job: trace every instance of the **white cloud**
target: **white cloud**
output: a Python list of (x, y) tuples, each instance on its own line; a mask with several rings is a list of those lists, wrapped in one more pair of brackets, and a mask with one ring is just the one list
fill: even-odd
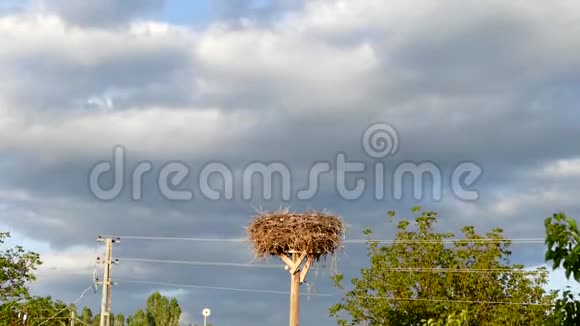
[(12, 190), (6, 190), (0, 189), (0, 201), (26, 201), (31, 199), (30, 195), (27, 191), (23, 190), (16, 189)]
[(575, 158), (573, 159), (563, 159), (552, 162), (548, 164), (544, 167), (542, 172), (545, 176), (559, 178), (571, 178), (580, 177), (580, 158)]
[(7, 44), (0, 49), (0, 59), (4, 60), (39, 53), (60, 55), (69, 60), (71, 64), (92, 65), (107, 59), (129, 54), (136, 54), (140, 52), (155, 51), (160, 48), (169, 47), (182, 47), (192, 36), (191, 32), (187, 29), (163, 23), (149, 22), (141, 22), (135, 23), (124, 29), (106, 30), (69, 27), (57, 16), (45, 14), (27, 14), (25, 15), (8, 15), (0, 17), (0, 39)]
[[(483, 12), (473, 10), (441, 23), (442, 17), (466, 7), (457, 1), (446, 1), (436, 5), (418, 5), (413, 1), (362, 1), (315, 1), (306, 5), (304, 11), (290, 13), (273, 25), (249, 24), (239, 29), (218, 23), (196, 30), (167, 23), (140, 21), (113, 30), (71, 27), (56, 15), (33, 13), (3, 16), (0, 20), (0, 42), (7, 45), (0, 48), (0, 65), (14, 66), (0, 74), (0, 103), (0, 148), (68, 152), (103, 151), (118, 143), (145, 152), (169, 150), (191, 151), (206, 150), (255, 133), (259, 121), (269, 117), (271, 129), (265, 133), (277, 133), (276, 125), (284, 125), (289, 116), (306, 121), (315, 120), (318, 114), (346, 114), (364, 121), (375, 119), (380, 112), (389, 112), (388, 118), (408, 122), (421, 115), (424, 124), (441, 116), (441, 110), (454, 117), (453, 124), (481, 124), (480, 119), (499, 114), (501, 106), (511, 103), (518, 94), (493, 93), (498, 99), (492, 102), (482, 89), (506, 81), (513, 87), (519, 85), (512, 78), (532, 84), (539, 78), (579, 63), (574, 41), (580, 30), (571, 20), (580, 16), (579, 9), (569, 3), (549, 6), (522, 2), (509, 6), (494, 2), (486, 5)], [(510, 53), (505, 52), (504, 45), (491, 41), (488, 28), (499, 17), (515, 30), (499, 33), (510, 46)], [(565, 4), (567, 17), (555, 23), (547, 18), (539, 8), (561, 12)], [(178, 107), (165, 107), (163, 102), (182, 95), (195, 103)], [(471, 52), (471, 42), (486, 44), (488, 53)], [(39, 108), (53, 105), (67, 106), (48, 114), (39, 114)], [(551, 34), (565, 24), (571, 24), (566, 33)], [(465, 80), (481, 85), (468, 92), (457, 87), (471, 88)], [(479, 106), (486, 106), (488, 113), (472, 113)], [(158, 96), (156, 105), (147, 101), (147, 96)], [(176, 64), (165, 69), (155, 67), (162, 64)], [(535, 41), (523, 42), (522, 36)], [(36, 63), (30, 69), (27, 62)]]
[(508, 195), (498, 196), (497, 201), (492, 206), (492, 212), (505, 216), (515, 216), (529, 208), (540, 204), (545, 207), (552, 207), (556, 210), (563, 207), (569, 207), (574, 205), (577, 197), (577, 193), (573, 192), (571, 194), (570, 189), (544, 188), (545, 189), (539, 188), (525, 191), (521, 189), (517, 192)]
[(177, 298), (188, 295), (189, 293), (190, 292), (184, 289), (179, 288), (177, 289), (166, 289), (159, 291), (162, 296), (171, 297), (175, 297)]
[[(161, 203), (154, 193), (141, 203), (101, 203), (78, 194), (86, 190), (87, 160), (80, 155), (109, 159), (113, 145), (120, 144), (154, 159), (166, 154), (231, 155), (233, 165), (264, 158), (302, 160), (312, 162), (337, 151), (360, 152), (359, 139), (364, 127), (380, 119), (394, 124), (401, 133), (401, 151), (395, 159), (442, 160), (441, 166), (467, 159), (477, 160), (485, 169), (480, 202), (445, 201), (451, 215), (444, 225), (473, 224), (485, 229), (490, 225), (503, 227), (507, 233), (525, 237), (543, 236), (541, 219), (557, 210), (578, 211), (578, 189), (573, 182), (580, 174), (577, 148), (571, 139), (578, 139), (577, 115), (578, 98), (555, 99), (552, 89), (576, 89), (580, 60), (580, 7), (576, 1), (542, 2), (523, 1), (474, 3), (456, 0), (434, 2), (365, 0), (347, 1), (314, 0), (270, 25), (248, 20), (235, 27), (219, 22), (197, 29), (150, 21), (128, 21), (111, 29), (71, 23), (70, 16), (42, 13), (7, 14), (0, 17), (0, 147), (3, 187), (0, 191), (2, 221), (14, 228), (60, 245), (81, 242), (99, 232), (172, 236), (190, 233), (220, 236), (241, 230), (252, 210), (249, 203), (207, 203), (198, 198), (190, 206)], [(49, 248), (42, 252), (46, 263), (39, 272), (39, 282), (49, 288), (70, 274), (87, 279), (94, 257), (91, 249), (75, 247), (60, 251)], [(175, 255), (175, 259), (232, 260), (248, 257), (246, 247), (185, 247), (181, 244), (124, 244), (120, 249), (135, 257)], [(321, 200), (303, 205), (352, 212), (354, 229), (383, 222), (383, 203), (345, 203), (331, 194), (332, 187), (321, 187)], [(127, 264), (115, 271), (115, 277), (189, 282), (191, 271), (173, 267)], [(200, 283), (216, 284), (232, 275), (211, 270)], [(254, 280), (244, 282), (261, 286), (265, 280), (257, 273)], [(262, 307), (255, 305), (250, 313), (258, 314)], [(527, 174), (544, 161), (549, 163)], [(409, 203), (394, 203), (397, 209)], [(172, 294), (186, 296), (182, 289)]]
[[(134, 151), (147, 153), (188, 152), (195, 153), (217, 148), (225, 142), (233, 141), (241, 131), (256, 124), (255, 118), (241, 113), (223, 113), (214, 109), (187, 110), (149, 109), (135, 109), (115, 112), (92, 112), (71, 114), (60, 120), (52, 119), (34, 121), (31, 117), (12, 111), (0, 111), (0, 150), (10, 150), (14, 149), (50, 153), (67, 153), (88, 154), (98, 152), (102, 153), (112, 151), (113, 146), (120, 144)], [(19, 137), (12, 137), (18, 133)]]
[(97, 252), (95, 249), (83, 248), (70, 248), (66, 250), (51, 250), (47, 252), (43, 252), (41, 256), (42, 264), (36, 273), (40, 282), (47, 282), (54, 278), (60, 278), (73, 275), (81, 275), (86, 276), (89, 280), (93, 268), (96, 268), (96, 262)]
[[(317, 94), (306, 98), (315, 104), (321, 102), (330, 104), (341, 101), (348, 95), (339, 91), (348, 89), (352, 92), (359, 92), (352, 85), (362, 86), (370, 81), (371, 74), (379, 62), (372, 45), (365, 41), (350, 47), (337, 47), (293, 30), (266, 30), (254, 27), (245, 28), (241, 30), (216, 26), (205, 31), (200, 37), (194, 48), (194, 53), (204, 73), (200, 82), (214, 86), (207, 91), (213, 91), (224, 96), (228, 96), (227, 92), (237, 92), (255, 83), (288, 98), (292, 102), (296, 101), (295, 95)], [(232, 85), (236, 88), (220, 89), (220, 85)], [(294, 107), (293, 110), (300, 110), (300, 107)]]

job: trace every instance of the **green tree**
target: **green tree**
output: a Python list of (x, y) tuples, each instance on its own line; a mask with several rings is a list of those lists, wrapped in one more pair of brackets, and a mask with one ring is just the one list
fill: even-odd
[[(563, 268), (567, 279), (571, 276), (578, 282), (580, 282), (580, 234), (575, 220), (566, 216), (564, 213), (557, 213), (545, 220), (546, 238), (546, 248), (545, 260), (552, 263), (553, 270)], [(554, 312), (550, 319), (550, 325), (580, 325), (580, 301), (568, 286), (556, 301)]]
[(176, 299), (174, 298), (169, 299), (163, 296), (159, 292), (155, 292), (148, 298), (146, 311), (147, 317), (150, 323), (154, 325), (173, 326), (178, 326), (181, 314), (181, 309)]
[(120, 314), (116, 315), (114, 321), (114, 325), (112, 326), (125, 326), (125, 318), (123, 314)]
[(6, 240), (11, 237), (9, 233), (0, 233), (0, 244), (2, 247), (0, 251), (0, 304), (4, 305), (27, 299), (29, 295), (27, 284), (36, 279), (33, 273), (41, 263), (38, 253), (25, 251), (22, 246), (16, 246), (12, 248), (3, 248)]
[(170, 299), (163, 296), (158, 292), (154, 292), (147, 300), (145, 309), (138, 310), (134, 315), (127, 318), (127, 326), (178, 326), (181, 315), (181, 309), (175, 297)]
[(426, 320), (422, 320), (424, 326), (460, 326), (467, 325), (468, 321), (467, 313), (468, 315), (467, 309), (458, 314), (454, 313), (450, 314), (447, 318), (437, 320), (433, 318)]
[(135, 314), (135, 315), (128, 317), (127, 322), (127, 326), (149, 326), (148, 320), (146, 315), (145, 312), (141, 309), (139, 309)]
[(96, 314), (93, 319), (91, 325), (94, 326), (99, 326), (100, 322), (100, 314)]
[(37, 253), (25, 251), (23, 247), (19, 246), (8, 248), (5, 247), (6, 240), (10, 239), (10, 233), (0, 232), (0, 324), (7, 323), (11, 320), (17, 318), (17, 310), (21, 310), (19, 307), (24, 301), (30, 298), (28, 287), (28, 283), (35, 280), (34, 272), (41, 262)]
[[(72, 310), (77, 310), (74, 305), (67, 306), (66, 304), (60, 301), (54, 301), (50, 296), (46, 297), (30, 296), (28, 289), (28, 285), (36, 279), (34, 273), (37, 267), (42, 264), (40, 257), (37, 253), (27, 251), (21, 246), (17, 246), (10, 248), (4, 248), (6, 242), (10, 237), (9, 233), (0, 232), (0, 326), (10, 325), (14, 325), (18, 318), (18, 312), (27, 314), (29, 325), (35, 325), (45, 321), (44, 326), (68, 325), (70, 322), (70, 314)], [(88, 324), (93, 323), (93, 317), (90, 309), (84, 308), (81, 314), (80, 320)]]
[(60, 301), (55, 301), (49, 296), (47, 297), (33, 297), (26, 301), (26, 302), (19, 306), (19, 309), (28, 315), (28, 321), (29, 325), (36, 325), (42, 322), (46, 322), (42, 326), (53, 326), (68, 325), (70, 322), (71, 309), (76, 309), (72, 306), (70, 306)]
[(91, 325), (93, 318), (93, 314), (90, 308), (84, 307), (81, 312), (80, 317), (81, 322)]
[[(547, 283), (547, 270), (523, 271), (523, 266), (510, 264), (509, 242), (504, 238), (502, 229), (494, 229), (484, 236), (477, 234), (473, 226), (462, 227), (463, 241), (451, 241), (456, 236), (451, 233), (438, 233), (433, 229), (438, 217), (435, 212), (423, 212), (416, 207), (413, 229), (411, 220), (403, 220), (398, 223), (396, 236), (392, 244), (382, 245), (372, 240), (372, 230), (366, 230), (370, 266), (362, 269), (360, 276), (352, 279), (352, 289), (346, 292), (341, 302), (331, 307), (330, 314), (336, 318), (339, 325), (356, 325), (363, 324), (372, 326), (397, 325), (419, 325), (428, 320), (443, 320), (454, 313), (468, 310), (468, 325), (544, 325), (550, 302), (554, 295), (546, 293), (542, 286)], [(343, 274), (334, 276), (336, 286), (342, 289)], [(394, 217), (394, 212), (388, 213)]]

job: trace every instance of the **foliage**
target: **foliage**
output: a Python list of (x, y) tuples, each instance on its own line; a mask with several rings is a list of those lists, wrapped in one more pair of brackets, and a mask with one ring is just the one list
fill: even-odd
[(55, 301), (50, 297), (30, 297), (27, 301), (14, 306), (8, 314), (3, 314), (0, 320), (0, 325), (12, 325), (19, 320), (18, 313), (26, 314), (30, 325), (38, 324), (44, 322), (43, 326), (52, 326), (69, 325), (71, 316), (70, 309), (77, 309), (72, 306), (68, 306), (64, 303), (60, 301)]
[[(462, 230), (464, 241), (450, 241), (455, 235), (451, 233), (438, 233), (433, 229), (438, 217), (435, 212), (424, 212), (414, 207), (416, 229), (411, 228), (411, 221), (403, 220), (398, 223), (395, 240), (392, 244), (383, 246), (371, 239), (372, 231), (366, 229), (364, 233), (368, 236), (368, 255), (370, 259), (370, 266), (362, 269), (360, 276), (351, 280), (353, 288), (346, 293), (341, 302), (331, 307), (330, 314), (336, 318), (339, 325), (421, 325), (423, 321), (444, 319), (458, 311), (468, 310), (467, 321), (468, 325), (544, 325), (548, 307), (554, 295), (546, 293), (541, 287), (547, 283), (547, 269), (524, 271), (523, 266), (510, 264), (510, 243), (504, 238), (502, 229), (494, 229), (484, 236), (477, 234), (473, 226), (465, 226)], [(335, 275), (335, 285), (342, 289), (343, 275)], [(531, 303), (536, 305), (524, 305), (518, 303)], [(392, 211), (389, 216), (394, 217)]]
[[(35, 280), (34, 271), (41, 263), (38, 253), (25, 251), (20, 245), (13, 248), (2, 248), (0, 251), (0, 305), (12, 304), (12, 303), (29, 298), (27, 283)], [(0, 233), (0, 245), (4, 245), (5, 241), (10, 237), (10, 233)]]
[(546, 241), (547, 249), (545, 257), (546, 261), (553, 261), (553, 269), (564, 268), (567, 279), (572, 275), (576, 281), (580, 281), (580, 235), (575, 220), (567, 217), (563, 212), (550, 217), (545, 220), (546, 234)]
[(435, 320), (437, 319), (432, 318), (428, 320), (422, 320), (423, 324), (422, 326), (460, 326), (467, 325), (468, 319), (467, 314), (467, 310), (465, 310), (458, 314), (454, 313), (456, 312), (450, 314), (447, 318), (443, 319)]
[[(580, 282), (580, 234), (575, 220), (566, 216), (564, 213), (557, 213), (545, 220), (546, 238), (546, 248), (545, 260), (553, 263), (553, 270), (563, 268), (568, 279), (572, 276), (575, 280)], [(568, 287), (556, 301), (554, 312), (550, 320), (550, 325), (580, 325), (580, 302), (576, 297), (569, 287)]]
[[(33, 272), (41, 263), (39, 254), (25, 251), (20, 245), (12, 248), (0, 250), (0, 326), (11, 325), (18, 320), (18, 312), (26, 313), (31, 325), (42, 320), (47, 322), (43, 326), (69, 325), (72, 310), (77, 311), (76, 307), (72, 306), (68, 307), (65, 303), (58, 301), (53, 301), (51, 297), (30, 297), (27, 287), (28, 283), (35, 280)], [(168, 299), (155, 292), (147, 299), (146, 309), (137, 311), (135, 315), (125, 319), (124, 315), (111, 315), (111, 326), (123, 326), (127, 325), (134, 326), (178, 326), (181, 313), (181, 308), (175, 298)], [(77, 313), (77, 322), (84, 324), (98, 326), (100, 321), (100, 314), (93, 315), (91, 309), (84, 307), (79, 315)], [(9, 233), (0, 233), (0, 245), (4, 244), (6, 239), (10, 237)]]
[(135, 315), (127, 318), (127, 326), (178, 326), (181, 314), (181, 309), (176, 299), (174, 298), (169, 299), (163, 296), (158, 292), (154, 292), (147, 300), (146, 310), (139, 309)]
[(181, 313), (181, 309), (176, 299), (175, 298), (169, 299), (163, 296), (161, 296), (159, 292), (155, 292), (148, 298), (146, 311), (149, 322), (154, 325), (173, 326), (178, 326)]
[(136, 315), (128, 317), (127, 321), (127, 325), (130, 326), (144, 326), (148, 325), (148, 321), (146, 315), (142, 309), (140, 309), (134, 314)]
[(93, 326), (99, 326), (100, 324), (100, 314), (96, 314), (93, 319), (91, 323), (89, 323)]
[(123, 314), (119, 314), (115, 316), (113, 326), (125, 326), (125, 318)]
[(79, 316), (80, 321), (86, 324), (91, 324), (91, 323), (93, 319), (93, 314), (90, 308), (84, 307), (82, 310), (81, 314)]

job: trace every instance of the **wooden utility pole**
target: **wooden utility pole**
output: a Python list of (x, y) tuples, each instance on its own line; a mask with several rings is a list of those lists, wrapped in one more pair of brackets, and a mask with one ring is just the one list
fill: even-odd
[[(299, 324), (300, 286), (300, 281), (299, 277), (300, 275), (298, 270), (290, 275), (291, 280), (290, 301), (290, 326), (298, 326)], [(293, 259), (293, 263), (296, 264), (298, 259), (298, 254), (292, 254)]]
[[(300, 286), (304, 281), (315, 256), (304, 253), (291, 252), (292, 258), (291, 260), (287, 255), (281, 253), (280, 258), (285, 262), (291, 277), (290, 302), (289, 325), (292, 326), (299, 326), (300, 296)], [(302, 270), (300, 269), (302, 264), (308, 255), (307, 259)]]
[(100, 318), (100, 326), (110, 326), (111, 303), (112, 293), (112, 288), (111, 271), (113, 262), (112, 259), (112, 245), (117, 241), (112, 238), (103, 238), (99, 236), (97, 240), (105, 242), (105, 257), (103, 262), (104, 266), (104, 274), (102, 282), (101, 281), (102, 289), (101, 311)]

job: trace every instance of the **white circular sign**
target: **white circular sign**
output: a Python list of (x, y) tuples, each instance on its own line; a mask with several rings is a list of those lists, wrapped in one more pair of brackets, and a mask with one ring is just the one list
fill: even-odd
[(202, 315), (205, 317), (209, 317), (211, 313), (210, 309), (206, 308), (204, 310), (203, 308)]

